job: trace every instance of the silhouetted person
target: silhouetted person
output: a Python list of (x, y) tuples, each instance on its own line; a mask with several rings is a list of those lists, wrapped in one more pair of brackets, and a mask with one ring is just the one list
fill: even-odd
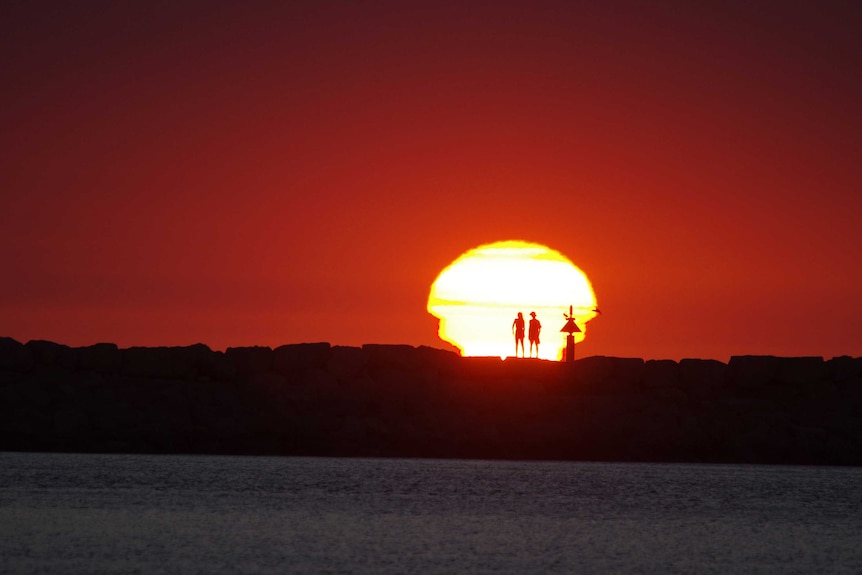
[(515, 336), (515, 351), (516, 349), (515, 357), (518, 357), (518, 347), (520, 343), (521, 357), (524, 357), (524, 347), (525, 325), (525, 321), (521, 312), (518, 312), (517, 316), (513, 322), (512, 329)]
[[(536, 312), (530, 312), (531, 318), (529, 322), (530, 357), (532, 357), (533, 347), (535, 344), (536, 356), (538, 359), (539, 351), (539, 345), (540, 341), (539, 337), (541, 329), (541, 323), (536, 318)], [(522, 342), (522, 352), (523, 350), (523, 340)]]

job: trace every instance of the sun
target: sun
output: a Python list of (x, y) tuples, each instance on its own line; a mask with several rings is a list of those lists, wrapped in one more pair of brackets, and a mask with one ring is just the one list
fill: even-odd
[[(558, 330), (565, 324), (564, 314), (573, 306), (575, 319), (582, 332), (575, 334), (577, 341), (582, 341), (586, 334), (586, 323), (596, 316), (596, 298), (587, 276), (567, 258), (557, 251), (540, 244), (515, 240), (487, 244), (468, 250), (442, 271), (431, 286), (427, 311), (439, 319), (439, 337), (461, 349), (462, 356), (515, 356), (515, 341), (512, 332), (513, 321), (520, 311), (528, 322), (532, 311), (542, 324), (538, 358), (554, 360), (560, 359), (565, 348), (565, 335)], [(525, 345), (529, 347), (529, 340), (525, 336)]]

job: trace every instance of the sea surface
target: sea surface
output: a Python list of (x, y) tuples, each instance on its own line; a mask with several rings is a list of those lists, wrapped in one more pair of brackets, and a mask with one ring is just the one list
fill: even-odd
[(602, 573), (862, 573), (862, 468), (440, 460), (0, 453), (0, 573), (143, 573)]

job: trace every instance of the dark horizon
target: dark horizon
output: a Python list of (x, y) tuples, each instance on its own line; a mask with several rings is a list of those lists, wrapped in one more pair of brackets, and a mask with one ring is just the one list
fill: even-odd
[(592, 356), (571, 363), (459, 356), (440, 349), (402, 345), (331, 346), (326, 343), (228, 349), (224, 354), (200, 345), (183, 348), (119, 348), (111, 343), (76, 349), (49, 342), (19, 343), (0, 337), (0, 451), (60, 451), (130, 453), (187, 453), (570, 460), (862, 465), (862, 431), (858, 424), (862, 401), (862, 358), (781, 358), (757, 356), (734, 357), (727, 365), (715, 360), (649, 360)]

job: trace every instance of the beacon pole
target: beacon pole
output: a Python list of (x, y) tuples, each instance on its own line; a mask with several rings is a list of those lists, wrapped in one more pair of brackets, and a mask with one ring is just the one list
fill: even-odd
[(565, 326), (560, 331), (567, 334), (566, 341), (565, 361), (570, 363), (575, 361), (575, 342), (574, 333), (582, 331), (576, 324), (573, 315), (573, 306), (570, 305), (569, 313), (563, 315), (567, 320)]

